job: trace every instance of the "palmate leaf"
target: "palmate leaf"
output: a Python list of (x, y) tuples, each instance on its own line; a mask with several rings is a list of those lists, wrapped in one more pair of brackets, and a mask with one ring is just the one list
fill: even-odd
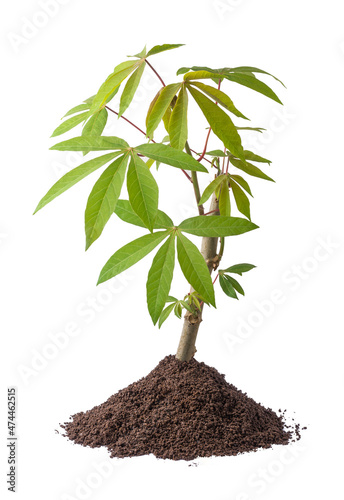
[(104, 282), (119, 274), (129, 268), (147, 255), (171, 233), (168, 231), (161, 231), (159, 232), (147, 234), (129, 243), (118, 250), (112, 255), (102, 269), (97, 284)]
[(113, 213), (123, 185), (128, 159), (128, 155), (123, 155), (118, 158), (112, 163), (106, 169), (95, 184), (88, 198), (85, 214), (86, 251), (90, 246), (101, 234), (110, 217)]
[(227, 73), (223, 75), (227, 80), (235, 82), (239, 84), (247, 87), (257, 92), (262, 94), (280, 104), (283, 104), (278, 97), (272, 89), (266, 84), (255, 77), (249, 74), (241, 73)]
[(158, 186), (146, 163), (139, 157), (135, 154), (132, 154), (127, 176), (127, 186), (130, 204), (135, 212), (150, 231), (153, 231), (155, 221), (157, 216), (158, 208), (158, 199), (159, 193)]
[(228, 182), (223, 182), (225, 183), (222, 183), (220, 192), (219, 197), (219, 209), (220, 215), (225, 216), (231, 216), (231, 205), (230, 200), (229, 187)]
[(271, 161), (260, 156), (250, 151), (246, 150), (244, 151), (245, 159), (247, 160), (259, 162), (271, 164)]
[(250, 175), (256, 177), (264, 179), (270, 181), (275, 182), (273, 179), (268, 176), (257, 167), (256, 166), (252, 164), (247, 162), (245, 163), (238, 159), (232, 158), (230, 158), (230, 163), (231, 161), (232, 165)]
[(51, 150), (68, 151), (80, 151), (84, 152), (110, 150), (121, 150), (125, 149), (129, 147), (128, 143), (124, 140), (114, 136), (103, 136), (99, 137), (90, 135), (77, 137), (56, 144), (50, 148)]
[(230, 174), (229, 177), (229, 179), (234, 179), (234, 181), (242, 187), (253, 197), (250, 187), (245, 179), (242, 177), (238, 175), (234, 175)]
[(100, 136), (102, 133), (107, 123), (108, 115), (107, 109), (103, 108), (91, 116), (88, 120), (84, 126), (82, 131), (82, 135)]
[(170, 105), (172, 100), (178, 91), (181, 87), (182, 83), (177, 83), (173, 84), (170, 84), (161, 89), (157, 95), (152, 102), (147, 114), (146, 120), (147, 136), (152, 138), (155, 130), (158, 126), (162, 119), (166, 111)]
[(177, 48), (182, 46), (185, 44), (164, 44), (162, 45), (157, 45), (150, 49), (148, 52), (146, 57), (160, 53), (164, 51), (165, 51)]
[(231, 186), (234, 197), (238, 210), (250, 220), (251, 220), (250, 211), (250, 202), (247, 196), (238, 184), (232, 178), (231, 181)]
[(218, 189), (221, 184), (228, 179), (228, 175), (219, 175), (207, 186), (202, 194), (201, 199), (200, 197), (199, 205), (201, 205), (207, 201), (213, 193), (214, 191)]
[(247, 66), (242, 66), (240, 67), (230, 68), (230, 72), (234, 72), (245, 73), (247, 72), (252, 73), (257, 73), (264, 74), (270, 76), (280, 83), (285, 87), (284, 83), (279, 79), (273, 75), (265, 71), (255, 67)]
[[(140, 217), (136, 214), (131, 206), (129, 201), (125, 200), (118, 200), (116, 205), (115, 212), (118, 217), (125, 222), (141, 227), (146, 228)], [(165, 229), (173, 227), (173, 221), (169, 218), (167, 214), (160, 210), (158, 210), (156, 218), (154, 224), (154, 229)]]
[(236, 292), (232, 283), (229, 281), (227, 276), (225, 275), (221, 275), (220, 273), (219, 278), (219, 282), (222, 289), (226, 295), (232, 298), (237, 299), (238, 299)]
[(118, 117), (121, 117), (126, 110), (129, 106), (132, 101), (139, 84), (146, 65), (144, 61), (133, 73), (128, 80), (125, 86), (121, 96)]
[(123, 80), (138, 67), (140, 61), (126, 61), (122, 63), (115, 67), (114, 71), (108, 77), (99, 89), (97, 93), (94, 97), (90, 108), (89, 115), (91, 115), (100, 109), (118, 89)]
[(115, 153), (109, 153), (99, 157), (86, 162), (67, 173), (54, 184), (47, 193), (41, 200), (36, 208), (34, 214), (58, 196), (67, 190), (78, 182), (83, 179), (90, 174), (110, 161), (120, 154), (120, 151)]
[(173, 274), (175, 262), (175, 234), (173, 233), (161, 247), (158, 251), (153, 260), (152, 265), (149, 271), (146, 287), (147, 291), (147, 302), (150, 315), (154, 324), (156, 324), (164, 308), (170, 290)]
[(166, 320), (169, 316), (173, 310), (175, 306), (175, 303), (171, 303), (173, 304), (169, 304), (162, 312), (159, 318), (159, 322), (158, 325), (159, 329), (160, 329), (162, 325)]
[(224, 272), (230, 273), (234, 273), (240, 275), (242, 275), (242, 273), (247, 272), (251, 270), (257, 266), (251, 265), (253, 264), (241, 263), (243, 264), (238, 264), (231, 266), (226, 269), (219, 271), (219, 273), (226, 273)]
[(203, 113), (214, 133), (218, 136), (225, 146), (232, 154), (245, 161), (242, 144), (241, 143), (241, 138), (229, 116), (217, 105), (203, 94), (197, 90), (189, 86), (189, 91), (201, 109)]
[(194, 171), (204, 172), (208, 172), (206, 168), (189, 155), (188, 154), (163, 144), (153, 143), (148, 143), (135, 147), (135, 151), (142, 154), (147, 157), (152, 159), (172, 166), (177, 168)]
[(189, 83), (196, 87), (217, 102), (226, 109), (231, 112), (236, 116), (245, 119), (249, 119), (241, 113), (234, 105), (232, 100), (229, 97), (229, 96), (222, 91), (211, 86), (204, 84), (200, 82), (191, 82)]
[(57, 127), (52, 134), (51, 137), (54, 137), (63, 134), (68, 131), (80, 124), (81, 122), (85, 121), (88, 115), (88, 111), (83, 113), (79, 114), (70, 118), (66, 120)]
[(177, 100), (170, 117), (168, 128), (169, 135), (170, 139), (170, 143), (173, 148), (180, 150), (184, 149), (188, 134), (187, 123), (188, 99), (187, 91), (183, 85), (178, 95)]
[(208, 302), (215, 307), (215, 299), (213, 286), (210, 274), (206, 263), (198, 248), (187, 238), (183, 234), (179, 233), (177, 235), (177, 244), (178, 260), (182, 271), (189, 284), (194, 288), (206, 302)]
[(172, 113), (172, 110), (170, 105), (166, 110), (162, 118), (166, 132), (169, 133), (169, 126)]
[(266, 130), (265, 128), (257, 127), (242, 127), (236, 126), (236, 129), (239, 130), (253, 131), (261, 133)]
[(247, 87), (270, 98), (275, 101), (281, 104), (283, 104), (278, 97), (270, 87), (253, 75), (248, 72), (247, 73), (231, 72), (231, 68), (225, 68), (214, 70), (204, 67), (205, 68), (199, 67), (197, 70), (188, 72), (184, 76), (184, 80), (209, 79), (226, 79)]
[(232, 285), (237, 292), (244, 296), (245, 294), (244, 290), (243, 289), (240, 284), (239, 284), (237, 280), (230, 276), (225, 276), (225, 277)]
[(208, 237), (221, 237), (232, 236), (242, 234), (258, 228), (258, 226), (250, 221), (242, 218), (224, 216), (221, 215), (217, 216), (198, 216), (186, 219), (179, 226), (180, 231), (186, 232), (197, 236)]
[(88, 110), (89, 110), (89, 104), (85, 102), (72, 108), (62, 117), (65, 118), (68, 116), (78, 113)]

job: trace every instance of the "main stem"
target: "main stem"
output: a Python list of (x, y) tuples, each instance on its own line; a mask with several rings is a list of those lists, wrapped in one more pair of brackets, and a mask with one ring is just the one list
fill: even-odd
[[(180, 340), (176, 355), (176, 358), (182, 361), (190, 361), (196, 352), (195, 344), (200, 324), (202, 320), (203, 302), (201, 302), (201, 309), (197, 314), (193, 314), (187, 311), (184, 317), (184, 322)], [(207, 264), (210, 273), (219, 266), (219, 257), (217, 253), (218, 238), (202, 237), (201, 253)], [(191, 174), (198, 210), (200, 215), (204, 216), (204, 209), (203, 205), (199, 205), (200, 196), (200, 190), (197, 176), (197, 172), (192, 171)], [(214, 192), (210, 207), (211, 216), (219, 214), (219, 210), (218, 201)], [(204, 158), (211, 130), (209, 129), (202, 154), (199, 156), (198, 161), (204, 159), (210, 163), (208, 159)], [(160, 75), (146, 59), (148, 65), (159, 79), (164, 87), (166, 86)], [(185, 147), (187, 153), (192, 156), (193, 150), (190, 149), (188, 142), (186, 142)], [(220, 79), (218, 87), (220, 89), (221, 81)], [(191, 286), (190, 293), (194, 291)], [(222, 245), (220, 245), (223, 252)]]
[[(202, 302), (201, 309), (196, 315), (187, 311), (184, 317), (184, 321), (181, 336), (176, 355), (176, 358), (181, 361), (190, 361), (196, 352), (195, 344), (200, 324), (202, 320), (203, 306)], [(207, 264), (210, 274), (211, 274), (213, 270), (217, 268), (218, 264), (217, 247), (219, 238), (203, 237), (201, 247), (201, 253)], [(212, 216), (218, 214), (218, 201), (214, 193), (211, 203), (210, 211), (214, 211)], [(194, 291), (191, 287), (190, 292)]]

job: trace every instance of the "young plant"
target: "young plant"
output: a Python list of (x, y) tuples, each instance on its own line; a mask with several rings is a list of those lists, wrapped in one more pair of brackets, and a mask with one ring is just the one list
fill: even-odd
[[(146, 229), (147, 233), (122, 247), (112, 255), (101, 270), (98, 283), (111, 279), (136, 263), (159, 246), (148, 273), (147, 286), (147, 300), (148, 310), (154, 324), (162, 325), (173, 310), (179, 319), (185, 310), (182, 332), (176, 356), (179, 360), (189, 361), (196, 351), (195, 344), (204, 305), (215, 307), (214, 285), (218, 277), (220, 286), (225, 294), (232, 298), (238, 298), (237, 293), (244, 295), (244, 291), (232, 274), (242, 275), (256, 266), (249, 264), (237, 264), (218, 270), (224, 254), (225, 238), (248, 232), (259, 227), (251, 221), (249, 197), (253, 195), (247, 181), (238, 172), (270, 181), (273, 180), (254, 164), (271, 162), (243, 148), (240, 132), (246, 130), (261, 132), (265, 129), (234, 125), (234, 119), (249, 120), (236, 107), (230, 97), (223, 90), (223, 83), (232, 82), (245, 86), (281, 104), (280, 100), (270, 87), (257, 78), (257, 74), (271, 75), (257, 68), (245, 66), (233, 68), (185, 67), (179, 69), (176, 75), (182, 75), (177, 82), (166, 85), (150, 61), (155, 54), (182, 46), (176, 44), (155, 46), (147, 52), (145, 48), (139, 53), (118, 65), (101, 86), (96, 94), (70, 110), (53, 133), (54, 138), (82, 124), (81, 135), (54, 145), (51, 149), (60, 151), (107, 152), (83, 163), (66, 174), (56, 182), (39, 203), (35, 212), (94, 171), (108, 165), (94, 185), (87, 202), (85, 216), (86, 250), (98, 239), (112, 214), (126, 222)], [(157, 167), (162, 163), (178, 169), (185, 180), (191, 184), (199, 215), (175, 224), (169, 216), (159, 209), (159, 190), (151, 168), (155, 162)], [(133, 99), (147, 65), (154, 72), (162, 86), (148, 107), (145, 131), (123, 116)], [(203, 151), (197, 154), (188, 144), (188, 101), (190, 97), (197, 103), (208, 127)], [(144, 136), (138, 146), (131, 146), (123, 138), (102, 135), (108, 119), (109, 111), (129, 123)], [(181, 269), (191, 288), (189, 293), (179, 300), (169, 295), (175, 266), (176, 254)], [(121, 88), (124, 83), (118, 111), (109, 107), (109, 103)], [(161, 140), (154, 139), (154, 133), (162, 121), (168, 135)], [(208, 142), (211, 132), (219, 139), (219, 149), (208, 151)], [(210, 177), (210, 182), (201, 195), (198, 179), (198, 175)], [(200, 250), (188, 237), (188, 233), (202, 238)], [(128, 200), (119, 198), (126, 177)], [(233, 203), (244, 217), (231, 216)], [(206, 213), (203, 205), (210, 199), (210, 207)], [(213, 271), (218, 271), (213, 281), (211, 277)]]

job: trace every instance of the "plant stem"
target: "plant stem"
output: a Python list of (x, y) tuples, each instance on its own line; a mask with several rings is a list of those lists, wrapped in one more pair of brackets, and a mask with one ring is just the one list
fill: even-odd
[[(140, 128), (128, 119), (123, 115), (121, 115), (121, 118), (131, 125), (140, 132), (146, 136), (146, 133)], [(192, 180), (190, 176), (185, 170), (181, 169), (184, 174), (188, 179), (191, 183), (192, 181)], [(114, 110), (108, 106), (105, 106), (106, 110), (107, 109), (118, 116), (119, 113)], [(151, 138), (151, 142), (155, 143), (157, 142), (152, 139)]]
[[(203, 205), (199, 205), (199, 202), (201, 198), (200, 190), (199, 186), (197, 173), (196, 171), (192, 171), (191, 173), (191, 177), (193, 185), (196, 200), (199, 213), (199, 215), (204, 215), (204, 207)], [(192, 154), (188, 143), (186, 140), (185, 148), (186, 152), (191, 156), (192, 156)]]
[[(146, 136), (146, 133), (140, 128), (128, 119), (122, 115), (121, 116), (122, 120), (123, 119), (139, 131)], [(114, 110), (108, 106), (105, 106), (106, 110), (107, 109), (118, 116), (119, 113)], [(154, 143), (156, 142), (152, 139), (150, 140)]]
[(147, 64), (152, 70), (156, 75), (164, 87), (166, 86), (163, 80), (159, 74), (150, 63), (146, 58), (145, 60)]
[[(184, 321), (181, 335), (176, 355), (176, 358), (181, 361), (190, 361), (193, 357), (196, 351), (195, 345), (198, 332), (201, 321), (202, 321), (203, 303), (201, 303), (201, 309), (197, 315), (191, 314), (188, 310), (184, 317)], [(213, 270), (217, 268), (217, 250), (218, 238), (204, 237), (202, 239), (201, 252), (207, 264), (210, 274), (211, 274)], [(215, 214), (211, 216), (216, 216), (218, 209), (218, 201), (214, 193), (212, 199), (210, 209)], [(195, 291), (191, 288), (190, 292)]]

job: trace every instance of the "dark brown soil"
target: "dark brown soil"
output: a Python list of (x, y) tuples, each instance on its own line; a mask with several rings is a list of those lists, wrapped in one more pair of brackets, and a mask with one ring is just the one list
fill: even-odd
[(200, 457), (236, 455), (240, 453), (254, 451), (260, 448), (269, 448), (274, 444), (286, 444), (299, 438), (299, 426), (290, 427), (285, 424), (283, 417), (257, 403), (232, 385), (226, 382), (224, 377), (216, 369), (194, 359), (189, 362), (180, 362), (173, 356), (167, 356), (148, 375), (115, 394), (102, 404), (88, 411), (78, 413), (72, 416), (72, 420), (62, 425), (68, 438), (78, 444), (93, 447), (106, 446), (113, 457), (128, 457), (152, 454), (159, 458), (178, 460), (191, 460)]

